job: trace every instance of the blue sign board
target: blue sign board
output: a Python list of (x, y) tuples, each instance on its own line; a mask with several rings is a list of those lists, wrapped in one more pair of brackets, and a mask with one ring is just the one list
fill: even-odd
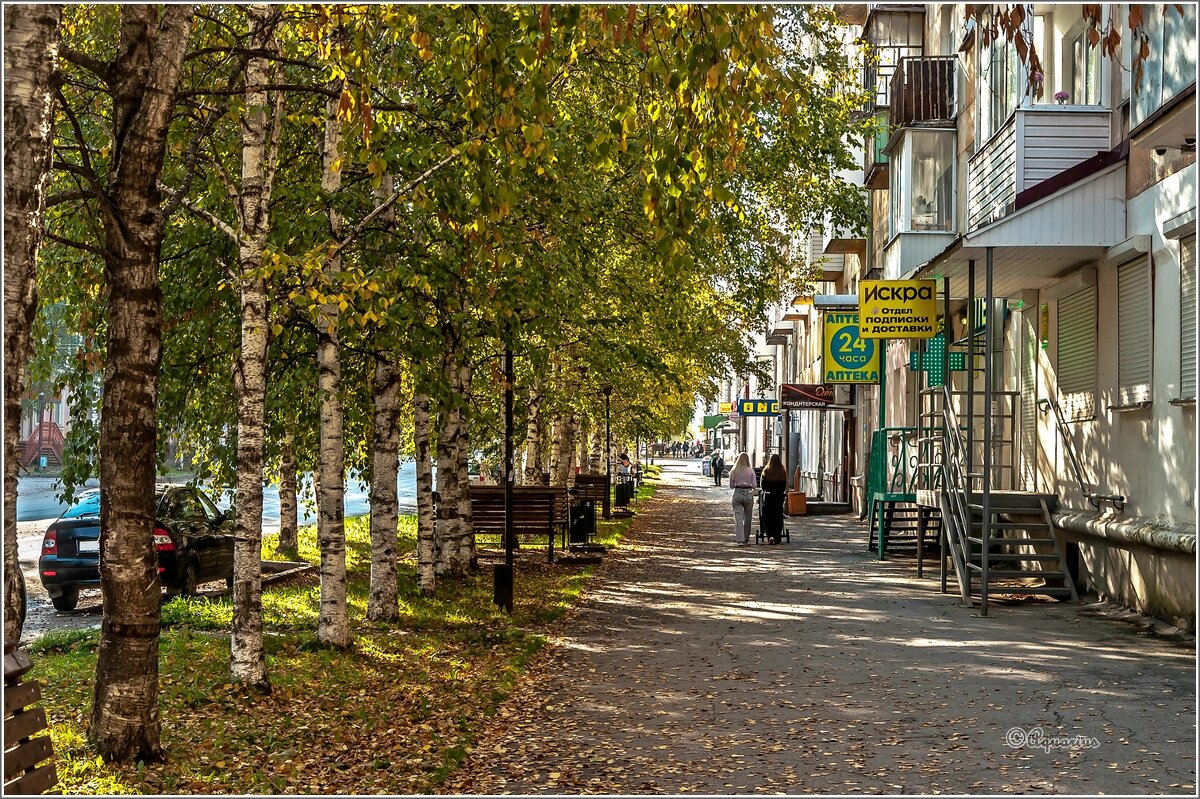
[(741, 399), (737, 400), (738, 412), (741, 416), (775, 416), (779, 414), (779, 408), (777, 399), (759, 398)]

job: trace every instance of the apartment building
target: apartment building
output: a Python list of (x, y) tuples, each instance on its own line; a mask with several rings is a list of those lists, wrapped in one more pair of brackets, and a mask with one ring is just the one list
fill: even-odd
[[(877, 384), (847, 387), (849, 426), (797, 419), (801, 442), (838, 441), (839, 458), (822, 446), (802, 445), (793, 462), (825, 481), (820, 464), (845, 463), (856, 508), (871, 503), (864, 483), (873, 428), (911, 428), (911, 442), (931, 440), (924, 429), (950, 405), (966, 428), (964, 492), (970, 498), (1008, 493), (1044, 497), (1069, 577), (1078, 587), (1194, 629), (1195, 620), (1196, 398), (1196, 6), (1147, 7), (1140, 29), (1149, 53), (1135, 74), (1127, 5), (1104, 6), (1105, 22), (1123, 33), (1117, 58), (1092, 45), (1082, 5), (1027, 4), (1020, 33), (989, 42), (986, 5), (969, 18), (964, 4), (878, 5), (839, 8), (876, 55), (862, 70), (879, 134), (864, 144), (861, 180), (871, 208), (871, 229), (858, 239), (826, 231), (819, 245), (831, 268), (814, 305), (788, 305), (775, 320), (792, 353), (781, 379), (820, 383), (820, 305), (850, 300), (862, 278), (937, 280), (945, 349), (964, 353), (965, 371), (949, 371), (944, 389), (910, 365), (932, 345), (923, 339), (885, 341), (882, 413)], [(943, 442), (918, 455), (925, 488), (942, 489)], [(1023, 54), (1031, 45), (1041, 57), (1041, 70), (1032, 74)]]

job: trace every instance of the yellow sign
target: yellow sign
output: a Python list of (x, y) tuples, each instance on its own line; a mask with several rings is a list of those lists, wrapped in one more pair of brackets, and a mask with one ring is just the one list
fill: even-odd
[(824, 318), (823, 382), (834, 384), (859, 383), (878, 383), (880, 374), (880, 346), (876, 341), (862, 338), (859, 334), (859, 314), (855, 312), (826, 312)]
[(936, 280), (906, 280), (902, 281), (861, 281), (859, 289), (860, 335), (864, 338), (931, 338), (939, 332), (936, 286)]
[(733, 402), (719, 402), (719, 414), (730, 414), (733, 409)]

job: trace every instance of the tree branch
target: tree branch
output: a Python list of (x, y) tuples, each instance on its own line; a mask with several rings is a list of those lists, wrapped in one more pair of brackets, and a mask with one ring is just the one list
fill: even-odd
[(113, 81), (113, 63), (107, 63), (81, 52), (75, 50), (65, 45), (60, 44), (58, 52), (60, 57), (69, 63), (91, 72), (99, 78), (107, 85), (111, 85)]
[(44, 232), (44, 236), (52, 241), (95, 255), (103, 259), (107, 259), (107, 255), (104, 250), (93, 245), (87, 244), (63, 237), (47, 230)]
[(397, 189), (382, 203), (370, 212), (352, 229), (348, 235), (330, 249), (326, 257), (328, 262), (334, 258), (351, 243), (369, 226), (371, 222), (397, 202), (400, 198), (413, 190), (458, 157), (460, 153), (461, 146), (455, 148), (452, 152), (401, 188)]

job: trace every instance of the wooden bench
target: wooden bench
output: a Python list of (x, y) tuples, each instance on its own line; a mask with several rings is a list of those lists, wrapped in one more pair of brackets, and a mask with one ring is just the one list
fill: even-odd
[(599, 506), (603, 503), (606, 493), (606, 475), (580, 474), (575, 477), (574, 487), (575, 491), (573, 495), (576, 501), (592, 500)]
[(5, 652), (4, 727), (4, 795), (42, 794), (58, 783), (51, 742), (49, 735), (36, 735), (48, 728), (44, 709), (34, 706), (41, 697), (41, 683), (37, 681), (22, 682), (20, 678), (32, 668), (32, 661), (24, 651), (15, 648)]
[[(548, 549), (548, 562), (554, 562), (554, 537), (564, 533), (564, 525), (568, 523), (567, 494), (565, 486), (513, 486), (513, 534), (518, 537), (545, 537)], [(487, 486), (471, 485), (470, 492), (472, 515), (472, 528), (476, 536), (495, 536), (502, 546), (506, 523), (505, 488), (501, 486)]]

